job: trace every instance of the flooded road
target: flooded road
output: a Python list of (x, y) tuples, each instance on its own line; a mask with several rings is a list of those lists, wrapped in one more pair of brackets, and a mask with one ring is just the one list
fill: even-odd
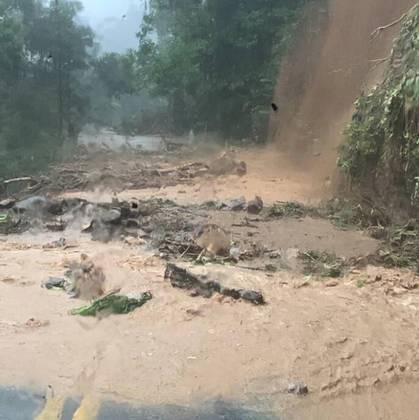
[[(416, 420), (419, 373), (418, 347), (419, 277), (409, 269), (392, 269), (369, 265), (348, 271), (337, 280), (303, 274), (292, 266), (297, 251), (311, 249), (330, 252), (348, 260), (375, 253), (378, 243), (363, 231), (339, 228), (327, 219), (304, 217), (257, 218), (242, 211), (197, 210), (206, 223), (218, 225), (231, 233), (233, 240), (245, 250), (266, 248), (270, 252), (260, 260), (278, 268), (274, 271), (266, 269), (255, 256), (237, 264), (208, 261), (203, 265), (177, 252), (171, 258), (195, 275), (205, 276), (229, 288), (254, 290), (263, 294), (268, 304), (257, 306), (216, 295), (211, 298), (196, 296), (174, 287), (164, 277), (167, 261), (153, 244), (165, 226), (165, 239), (174, 230), (185, 234), (196, 216), (194, 208), (210, 198), (226, 200), (242, 193), (248, 200), (262, 190), (266, 206), (278, 200), (309, 202), (308, 184), (279, 176), (263, 157), (247, 153), (239, 158), (250, 162), (247, 175), (190, 178), (187, 184), (169, 188), (163, 181), (157, 197), (180, 201), (186, 206), (181, 210), (172, 204), (164, 214), (162, 202), (138, 218), (138, 222), (158, 220), (148, 235), (136, 228), (132, 236), (120, 235), (109, 242), (96, 241), (76, 224), (69, 224), (64, 231), (49, 231), (35, 226), (26, 232), (0, 236), (0, 362), (1, 382), (5, 387), (0, 394), (0, 420), (45, 419), (61, 417), (38, 417), (46, 409), (63, 411), (63, 419), (216, 419), (346, 420), (369, 419)], [(71, 311), (85, 303), (81, 299), (71, 298), (62, 290), (48, 290), (40, 286), (50, 277), (61, 278), (74, 261), (79, 261), (86, 254), (105, 275), (105, 290), (118, 290), (125, 295), (150, 292), (154, 298), (144, 306), (127, 315), (87, 319), (70, 316)], [(98, 198), (95, 190), (72, 191), (72, 196), (86, 198), (92, 203), (116, 199), (150, 199), (150, 189), (114, 191), (107, 188)], [(138, 155), (111, 157), (104, 164), (120, 176), (119, 168), (137, 164)], [(90, 405), (93, 415), (82, 417), (80, 411), (89, 401), (80, 397), (94, 391), (102, 403)], [(302, 382), (308, 386), (308, 395), (303, 396), (288, 392), (289, 385)], [(52, 385), (58, 400), (43, 399), (48, 385)]]

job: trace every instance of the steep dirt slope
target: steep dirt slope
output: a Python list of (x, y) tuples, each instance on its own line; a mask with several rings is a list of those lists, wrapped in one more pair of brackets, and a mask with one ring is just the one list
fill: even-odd
[(333, 173), (335, 167), (336, 149), (342, 139), (342, 132), (351, 115), (353, 103), (362, 90), (380, 80), (383, 68), (375, 60), (389, 56), (393, 39), (401, 25), (396, 25), (380, 33), (374, 40), (370, 35), (378, 27), (386, 25), (394, 21), (416, 4), (417, 0), (330, 0), (323, 6), (317, 5), (307, 12), (307, 22), (301, 27), (299, 39), (280, 76), (274, 100), (280, 104), (280, 113), (271, 120), (271, 138), (288, 151), (295, 161), (323, 178)]

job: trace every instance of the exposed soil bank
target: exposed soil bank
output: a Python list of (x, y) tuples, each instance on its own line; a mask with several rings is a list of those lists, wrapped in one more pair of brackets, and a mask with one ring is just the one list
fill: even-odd
[(310, 23), (302, 26), (300, 37), (279, 78), (275, 99), (280, 105), (280, 113), (271, 122), (271, 135), (274, 141), (289, 152), (301, 169), (317, 175), (322, 179), (332, 174), (336, 167), (336, 148), (342, 141), (342, 133), (352, 114), (354, 102), (362, 91), (381, 79), (384, 66), (377, 66), (375, 60), (389, 56), (393, 40), (401, 25), (396, 25), (381, 33), (379, 37), (372, 41), (371, 34), (378, 27), (386, 25), (394, 21), (416, 4), (416, 0), (331, 0), (322, 8), (317, 6), (308, 18)]

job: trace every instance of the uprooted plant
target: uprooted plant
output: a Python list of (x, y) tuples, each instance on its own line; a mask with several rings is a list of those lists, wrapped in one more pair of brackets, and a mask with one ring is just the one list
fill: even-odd
[(269, 216), (276, 217), (295, 217), (299, 218), (304, 216), (310, 212), (308, 208), (301, 204), (296, 202), (276, 202), (270, 207), (269, 212)]
[(330, 277), (335, 278), (340, 277), (344, 274), (345, 268), (345, 261), (333, 254), (323, 251), (307, 250), (309, 251), (303, 251), (299, 253), (299, 258), (303, 264), (303, 271), (305, 275), (316, 275), (322, 277)]

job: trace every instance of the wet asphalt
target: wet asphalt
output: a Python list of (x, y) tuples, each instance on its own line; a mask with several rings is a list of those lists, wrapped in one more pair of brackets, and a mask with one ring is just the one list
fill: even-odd
[[(215, 400), (194, 408), (172, 405), (150, 406), (135, 406), (106, 402), (102, 404), (98, 414), (97, 420), (186, 420), (278, 420), (279, 418), (271, 414), (248, 408), (242, 404), (221, 400)], [(0, 388), (0, 420), (34, 420), (41, 411), (45, 405), (45, 398), (40, 394), (24, 390), (19, 390), (15, 388)], [(69, 399), (65, 403), (62, 415), (62, 420), (72, 420), (74, 414), (79, 406), (80, 401)]]

